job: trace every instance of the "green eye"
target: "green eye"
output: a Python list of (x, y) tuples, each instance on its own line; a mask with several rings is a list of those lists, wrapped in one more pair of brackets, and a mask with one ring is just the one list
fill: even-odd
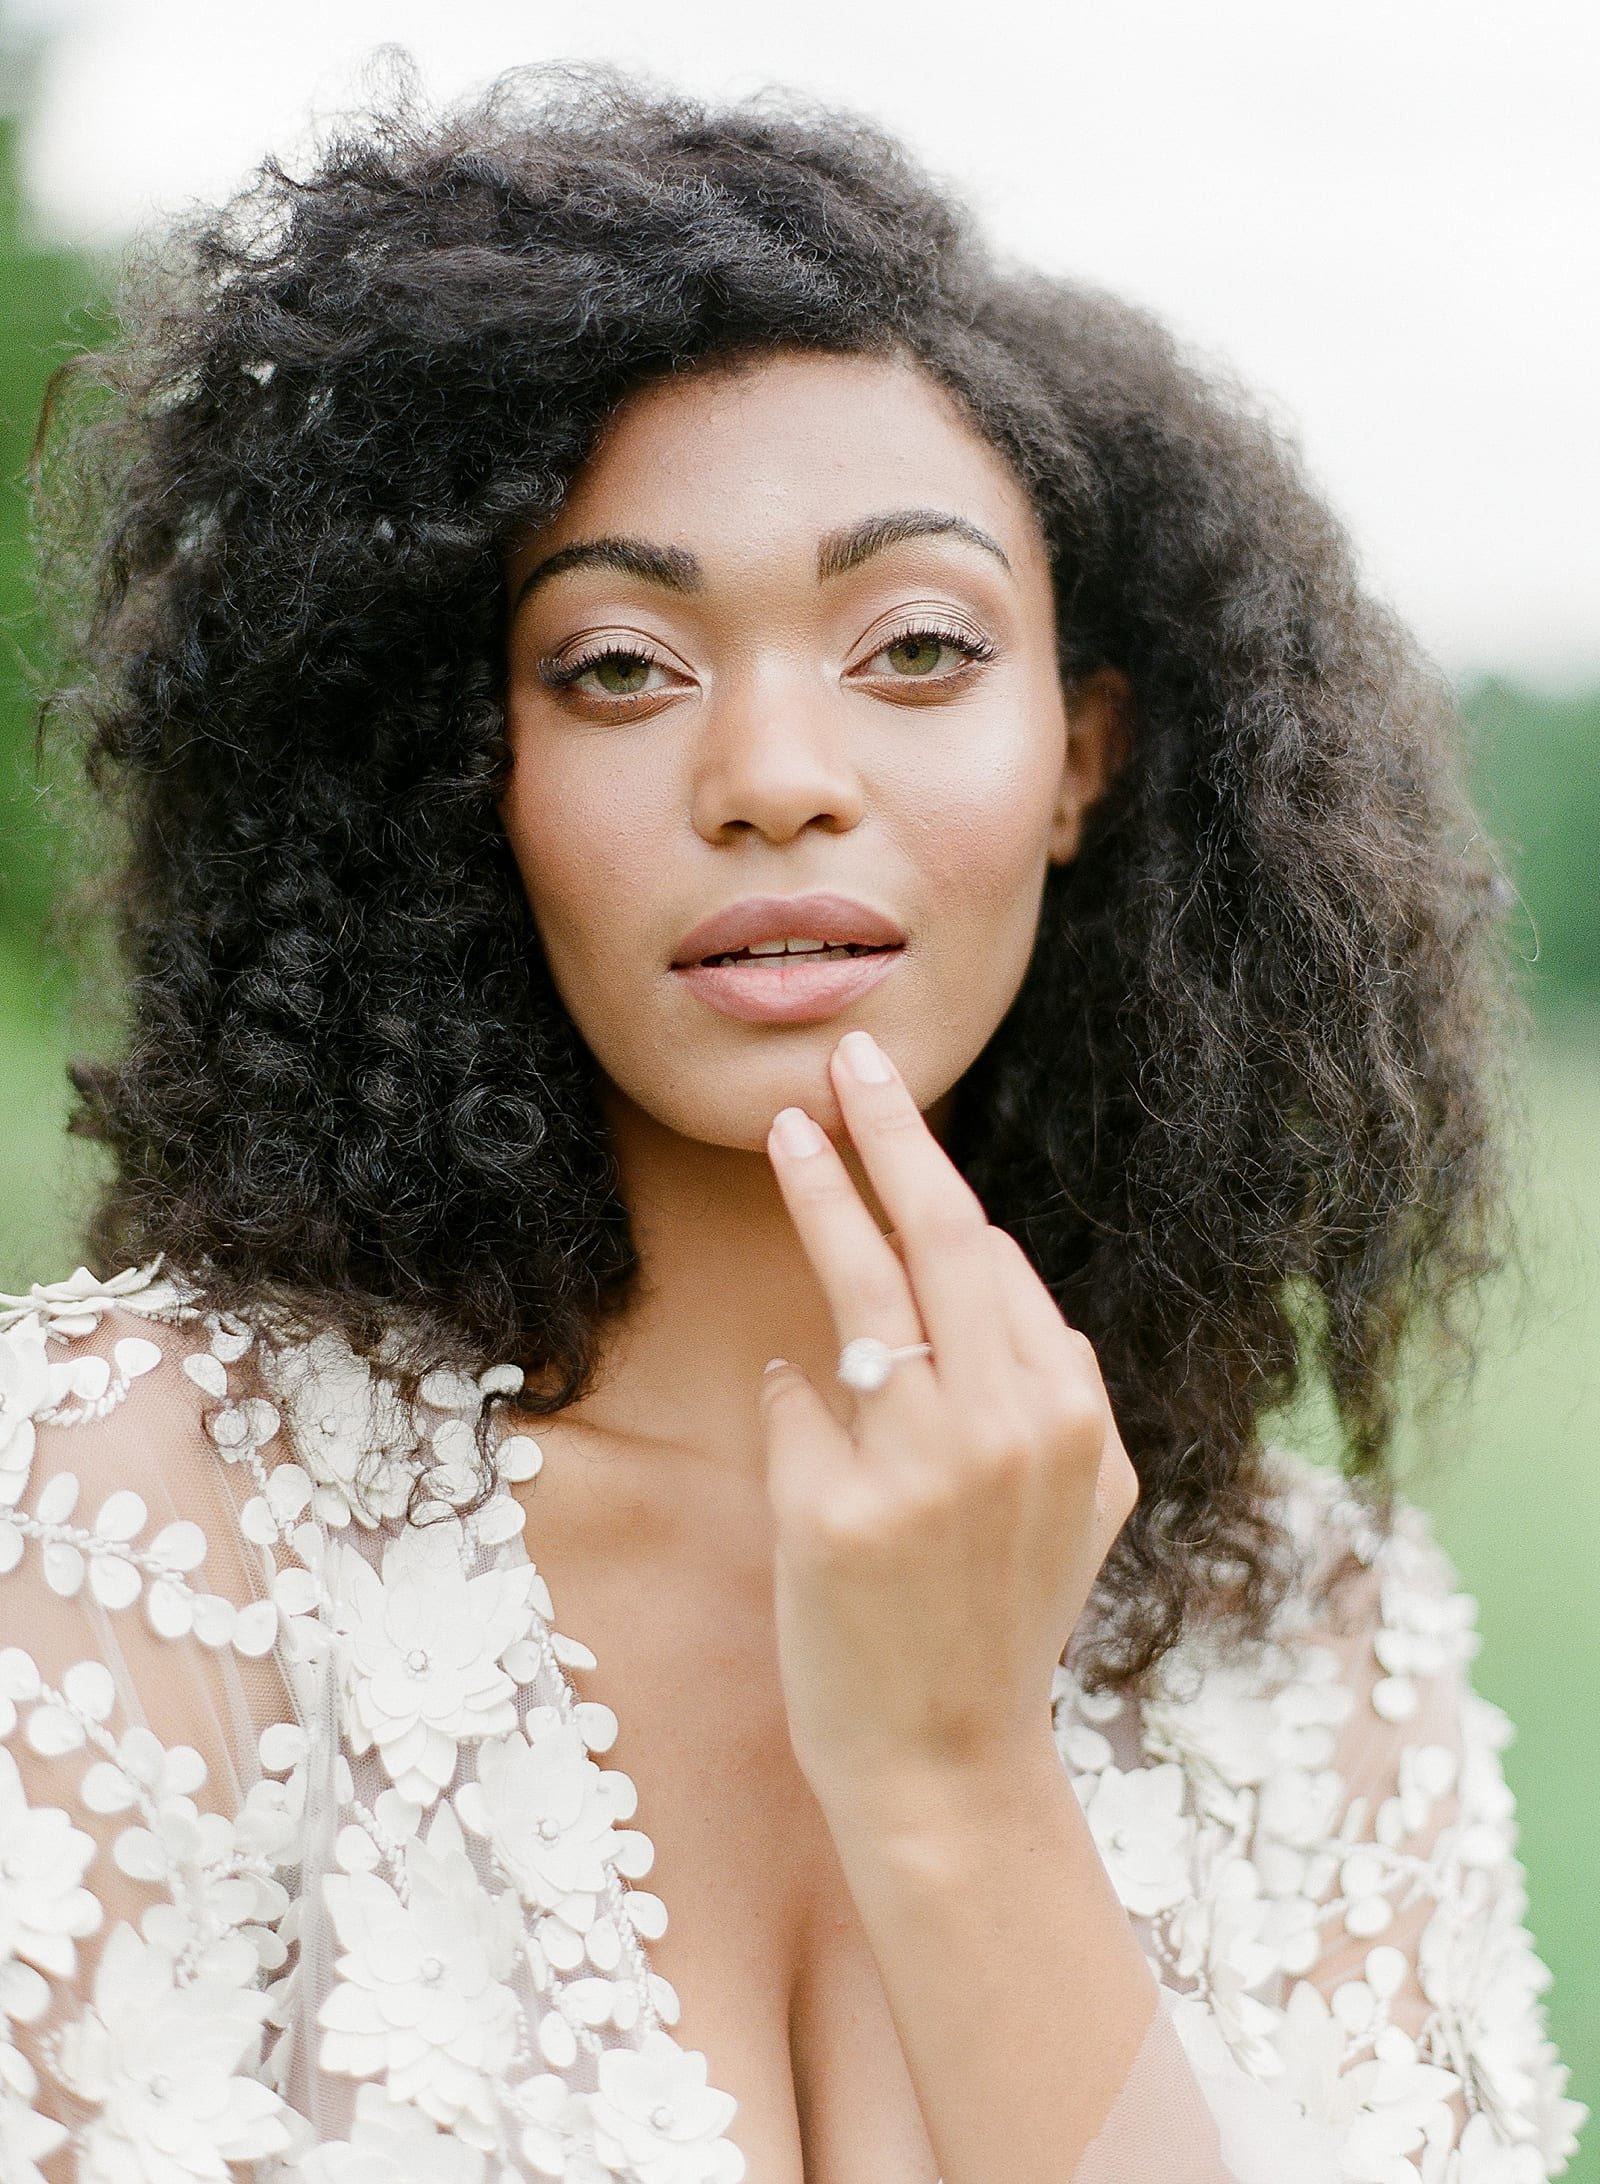
[(912, 676), (926, 676), (936, 670), (947, 647), (941, 639), (928, 634), (911, 634), (885, 648), (885, 656), (897, 674)]
[(606, 694), (621, 696), (638, 694), (646, 687), (652, 663), (641, 655), (627, 653), (611, 654), (592, 664), (588, 671)]

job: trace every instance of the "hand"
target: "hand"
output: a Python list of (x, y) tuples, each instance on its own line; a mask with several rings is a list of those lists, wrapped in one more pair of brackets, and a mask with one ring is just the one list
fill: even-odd
[(855, 1398), (853, 1424), (844, 1427), (797, 1367), (768, 1368), (761, 1406), (776, 1543), (776, 1617), (782, 1677), (794, 1753), (822, 1804), (878, 1805), (958, 1777), (995, 1779), (1048, 1744), (1052, 1674), (1138, 1489), (1089, 1340), (1067, 1324), (1017, 1243), (988, 1223), (980, 1203), (933, 1137), (898, 1074), (867, 1033), (842, 1039), (829, 1065), (845, 1126), (899, 1241), (899, 1254), (881, 1232), (828, 1138), (797, 1109), (776, 1118), (767, 1146), (785, 1201), (829, 1303), (840, 1344), (869, 1334), (894, 1347), (928, 1341), (932, 1357), (898, 1361), (882, 1389)]

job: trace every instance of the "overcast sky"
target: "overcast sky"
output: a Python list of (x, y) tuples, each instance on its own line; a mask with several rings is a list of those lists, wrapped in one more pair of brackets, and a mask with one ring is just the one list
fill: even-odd
[(438, 99), (523, 61), (600, 56), (698, 90), (734, 92), (787, 83), (884, 118), (975, 203), (1003, 246), (1051, 268), (1087, 276), (1158, 308), (1188, 339), (1233, 362), (1301, 436), (1313, 470), (1354, 532), (1370, 575), (1455, 673), (1498, 667), (1559, 685), (1600, 674), (1600, 7), (1590, 0), (1200, 0), (779, 0), (565, 0), (269, 0), (0, 0), (0, 14), (53, 29), (27, 164), (47, 230), (106, 242), (239, 180), (265, 149), (305, 147), (315, 120), (359, 101), (362, 66), (385, 40), (409, 47)]

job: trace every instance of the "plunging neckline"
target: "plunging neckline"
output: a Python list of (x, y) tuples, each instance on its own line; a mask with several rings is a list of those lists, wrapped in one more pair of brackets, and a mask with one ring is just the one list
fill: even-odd
[[(613, 1893), (608, 1899), (629, 1965), (640, 2007), (640, 2017), (627, 2036), (637, 2050), (652, 2031), (664, 2032), (686, 2055), (700, 2060), (708, 2093), (731, 2102), (733, 2111), (708, 2145), (729, 2145), (746, 2165), (746, 2156), (729, 2132), (738, 2115), (737, 2097), (724, 2092), (712, 2077), (711, 2062), (704, 2050), (682, 2048), (673, 2029), (682, 2013), (677, 1988), (657, 1968), (650, 1949), (671, 1924), (672, 1908), (654, 1889), (640, 1889), (614, 1864), (607, 1864)], [(521, 1520), (504, 1544), (511, 1549), (513, 1563), (526, 1565), (539, 1579), (551, 1609), (547, 1618), (535, 1602), (534, 1613), (540, 1632), (541, 1665), (547, 1666), (559, 1695), (558, 1710), (563, 1721), (575, 1727), (590, 1755), (613, 1749), (616, 1733), (602, 1746), (591, 1745), (579, 1710), (603, 1706), (620, 1733), (622, 1716), (605, 1702), (581, 1699), (561, 1651), (577, 1656), (571, 1665), (593, 1670), (599, 1659), (588, 1643), (561, 1628), (555, 1598), (531, 1541), (532, 1508), (515, 1494), (497, 1462), (496, 1483), (486, 1507), (504, 1500)], [(649, 1852), (640, 1874), (655, 1874), (656, 1848), (650, 1829), (638, 1824), (638, 1786), (624, 1769), (600, 1770), (623, 1777), (635, 1802), (627, 1815), (630, 1830)], [(517, 1425), (496, 1436), (491, 1454), (497, 1461), (505, 1443), (514, 1438), (528, 1439), (538, 1452), (538, 1462), (523, 1478), (538, 1477), (547, 1457), (539, 1437)], [(543, 1915), (522, 1901), (519, 1905), (524, 1942), (536, 1942), (534, 1928)], [(637, 1921), (627, 1908), (627, 1899), (646, 1895), (660, 1912)], [(664, 2019), (655, 1998), (654, 1988), (666, 1988), (679, 2007), (671, 2021)], [(537, 1682), (538, 1671), (516, 1682), (523, 1693)]]
[[(626, 2037), (636, 2049), (654, 2028), (673, 2040), (682, 2054), (700, 2062), (707, 2095), (730, 2103), (730, 2113), (714, 2137), (695, 2142), (702, 2148), (727, 2147), (740, 2159), (739, 2176), (749, 2179), (748, 2158), (735, 2135), (740, 2111), (737, 2098), (721, 2087), (706, 2049), (682, 2047), (674, 2030), (682, 2011), (677, 1989), (656, 1966), (650, 1945), (670, 1927), (673, 1907), (653, 1888), (638, 1889), (628, 1876), (612, 1866), (615, 1922), (623, 1936), (640, 2003), (640, 2019)], [(534, 1613), (542, 1635), (541, 1653), (558, 1691), (561, 1719), (574, 1723), (579, 1709), (603, 1706), (617, 1728), (602, 1750), (611, 1750), (626, 1724), (618, 1709), (606, 1702), (581, 1698), (561, 1652), (579, 1656), (571, 1665), (592, 1671), (599, 1666), (598, 1657), (587, 1641), (562, 1628), (555, 1597), (535, 1550), (532, 1497), (523, 1501), (496, 1465), (496, 1484), (489, 1501), (509, 1503), (520, 1522), (506, 1541), (514, 1561), (538, 1574), (551, 1610), (547, 1618), (537, 1606)], [(532, 1442), (539, 1462), (515, 1482), (520, 1484), (541, 1474), (549, 1455), (538, 1434), (521, 1425), (507, 1425), (495, 1439), (492, 1454), (497, 1459), (505, 1442), (517, 1437)], [(638, 1926), (625, 1908), (626, 1898), (648, 1895), (660, 1909), (649, 1935)], [(649, 1829), (639, 1824), (637, 1801), (628, 1818), (629, 1831), (649, 1848), (643, 1872), (654, 1876), (657, 1849)], [(670, 2022), (661, 2017), (651, 1986), (666, 1987), (680, 2008)], [(530, 1940), (541, 1913), (521, 1905), (523, 1934)], [(623, 1775), (636, 1801), (639, 1787), (624, 1769), (606, 1770)], [(518, 1684), (525, 1691), (536, 1680), (538, 1671)]]
[[(554, 1594), (526, 1536), (531, 1513), (509, 1488), (501, 1484), (493, 1499), (505, 1498), (524, 1519), (514, 1538), (515, 1556), (542, 1580), (552, 1608), (548, 1619), (535, 1607), (542, 1634), (541, 1656), (558, 1686), (560, 1718), (576, 1727), (589, 1753), (610, 1751), (614, 1738), (598, 1748), (584, 1731), (579, 1709), (605, 1703), (581, 1699), (558, 1648), (580, 1649), (588, 1658), (575, 1664), (587, 1668), (598, 1667), (598, 1658), (586, 1642), (561, 1628), (556, 1616)], [(630, 1916), (625, 1918), (621, 1931), (634, 1937), (635, 1950), (630, 1953), (646, 2024), (663, 2023), (650, 1990), (650, 1979), (662, 1979), (650, 1958), (647, 1938)], [(631, 1832), (641, 1837), (650, 1852), (645, 1872), (654, 1872), (656, 1849), (649, 1829), (634, 1824), (636, 1814), (630, 1817)], [(635, 1890), (632, 1880), (612, 1866), (619, 1901), (626, 1896), (656, 1892)], [(632, 1777), (619, 1768), (604, 1771), (623, 1774), (636, 1799), (638, 1792)], [(526, 1690), (535, 1679), (518, 1678), (519, 1688)], [(525, 1908), (524, 1927), (529, 1930), (533, 1916)], [(670, 1923), (670, 1907), (656, 1896)], [(622, 1726), (616, 1709), (607, 1707), (607, 1712)]]

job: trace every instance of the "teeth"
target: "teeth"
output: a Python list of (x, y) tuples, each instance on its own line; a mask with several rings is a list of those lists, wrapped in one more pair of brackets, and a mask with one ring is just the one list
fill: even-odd
[(758, 943), (736, 953), (727, 953), (706, 958), (708, 965), (725, 965), (758, 958), (772, 958), (787, 954), (821, 954), (826, 959), (842, 959), (879, 951), (865, 943), (827, 944), (816, 940), (796, 939)]

